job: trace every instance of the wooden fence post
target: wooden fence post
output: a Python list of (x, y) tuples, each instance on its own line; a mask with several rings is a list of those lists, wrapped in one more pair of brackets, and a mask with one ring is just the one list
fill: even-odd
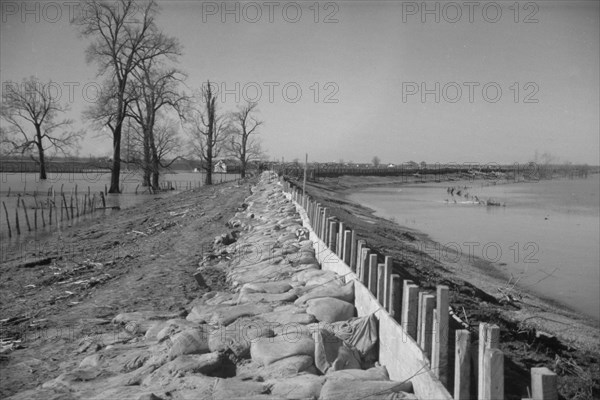
[(389, 311), (390, 284), (392, 271), (393, 267), (393, 258), (390, 256), (386, 256), (385, 258), (384, 287), (384, 293), (383, 304), (385, 308)]
[(369, 263), (370, 249), (367, 248), (363, 248), (361, 257), (362, 271), (361, 282), (362, 282), (364, 286), (368, 286), (369, 272)]
[(343, 258), (344, 250), (343, 246), (344, 244), (345, 224), (342, 222), (339, 223), (338, 232), (340, 233), (338, 236), (338, 240), (336, 244), (337, 253), (336, 251), (336, 253), (341, 260)]
[(342, 258), (344, 263), (348, 264), (350, 258), (351, 244), (352, 231), (348, 230), (347, 229), (344, 233), (343, 243), (343, 256)]
[(558, 400), (557, 381), (557, 375), (552, 371), (545, 367), (539, 368), (531, 368), (531, 378), (532, 400)]
[(415, 340), (417, 336), (417, 318), (418, 292), (420, 288), (410, 280), (404, 280), (403, 291), (401, 322), (405, 332)]
[(366, 245), (366, 241), (362, 240), (358, 240), (357, 242), (356, 249), (356, 274), (359, 280), (362, 281), (362, 275), (363, 271), (362, 262), (362, 250), (365, 245)]
[(423, 297), (423, 305), (422, 311), (424, 314), (422, 318), (422, 338), (421, 336), (422, 342), (421, 347), (424, 352), (426, 357), (431, 361), (432, 356), (433, 334), (433, 319), (436, 300), (434, 295), (428, 294)]
[(498, 325), (490, 325), (486, 323), (480, 323), (479, 328), (479, 344), (478, 348), (479, 352), (478, 357), (478, 398), (483, 399), (486, 394), (490, 392), (490, 388), (487, 385), (490, 379), (486, 379), (486, 355), (489, 351), (498, 347), (500, 331)]
[(320, 232), (322, 240), (326, 243), (328, 238), (328, 233), (327, 228), (328, 230), (328, 225), (329, 211), (327, 207), (324, 207), (323, 210), (322, 220)]
[(328, 245), (329, 247), (332, 251), (333, 252), (337, 254), (337, 242), (336, 244), (338, 229), (338, 223), (335, 221), (331, 220), (329, 223), (329, 230)]
[(378, 264), (377, 267), (377, 296), (376, 294), (377, 299), (385, 310), (385, 286), (386, 282), (385, 271), (385, 264)]
[(437, 286), (436, 301), (436, 317), (437, 323), (435, 331), (434, 329), (435, 335), (433, 344), (432, 361), (432, 367), (433, 371), (440, 380), (443, 385), (447, 388), (448, 376), (448, 349), (449, 327), (448, 321), (449, 313), (449, 290), (448, 286), (442, 285)]
[(484, 400), (498, 400), (504, 399), (504, 359), (502, 351), (496, 348), (489, 349), (486, 349), (484, 357), (484, 368), (483, 372), (484, 382), (484, 393), (480, 398)]
[(470, 364), (471, 360), (470, 349), (470, 332), (467, 330), (457, 330), (455, 338), (456, 342), (455, 351), (454, 394), (454, 400), (470, 400)]
[(356, 272), (356, 256), (357, 240), (355, 231), (353, 229), (351, 239), (351, 244), (350, 261), (349, 265), (352, 271)]
[(6, 220), (8, 231), (9, 238), (13, 237), (12, 236), (12, 232), (10, 224), (8, 212), (5, 204), (4, 201), (2, 203), (5, 213)]
[(392, 274), (390, 281), (390, 293), (389, 314), (393, 318), (399, 323), (401, 311), (401, 286), (400, 275), (396, 274)]
[(368, 285), (368, 289), (376, 298), (377, 294), (377, 270), (378, 266), (377, 261), (377, 254), (370, 254), (369, 259), (369, 268)]

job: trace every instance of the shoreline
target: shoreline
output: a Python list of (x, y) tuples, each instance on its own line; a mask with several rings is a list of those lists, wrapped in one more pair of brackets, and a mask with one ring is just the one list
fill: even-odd
[[(424, 244), (428, 248), (434, 248), (436, 244), (427, 233), (403, 226), (394, 221), (377, 216), (373, 209), (348, 200), (347, 196), (350, 191), (368, 187), (405, 184), (414, 182), (401, 182), (397, 179), (377, 177), (341, 177), (337, 179), (325, 179), (318, 182), (307, 182), (306, 192), (329, 209), (329, 213), (347, 224), (378, 253), (391, 255), (401, 261), (394, 264), (395, 273), (400, 273), (403, 279), (411, 279), (425, 289), (440, 283), (451, 286), (451, 304), (461, 320), (471, 323), (475, 321), (495, 323), (501, 327), (501, 348), (510, 359), (510, 364), (527, 367), (545, 366), (553, 370), (560, 369), (564, 358), (574, 360), (594, 383), (587, 384), (572, 376), (573, 382), (562, 376), (558, 379), (564, 387), (560, 394), (567, 398), (573, 397), (581, 387), (588, 385), (600, 390), (600, 379), (590, 377), (599, 374), (598, 361), (600, 357), (600, 331), (598, 322), (587, 316), (577, 313), (558, 303), (527, 292), (523, 292), (523, 298), (510, 302), (504, 302), (498, 289), (506, 287), (507, 275), (488, 261), (475, 257), (467, 262), (452, 263), (447, 260), (437, 260), (421, 250)], [(523, 377), (516, 373), (506, 375), (507, 382), (518, 381)], [(469, 257), (462, 255), (463, 262)]]

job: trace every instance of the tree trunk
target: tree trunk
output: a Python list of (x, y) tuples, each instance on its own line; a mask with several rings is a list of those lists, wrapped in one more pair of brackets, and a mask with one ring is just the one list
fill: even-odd
[(241, 168), (240, 175), (242, 179), (245, 178), (246, 174), (246, 163), (247, 162), (243, 161), (241, 163)]
[(144, 158), (143, 163), (143, 181), (142, 185), (148, 187), (152, 186), (155, 190), (159, 188), (153, 186), (151, 182), (152, 172), (153, 172), (152, 165), (152, 159), (150, 145), (150, 134), (147, 128), (143, 128), (143, 154)]
[(121, 141), (122, 123), (118, 122), (113, 133), (113, 158), (111, 174), (111, 182), (110, 186), (109, 193), (120, 193), (120, 187), (119, 187), (121, 163), (120, 156), (121, 145)]
[(46, 180), (47, 178), (45, 161), (45, 157), (44, 150), (42, 144), (41, 130), (40, 126), (36, 126), (36, 131), (37, 139), (36, 143), (38, 148), (38, 152), (40, 165), (40, 174), (39, 176), (40, 180)]
[(148, 135), (149, 148), (151, 155), (151, 165), (152, 179), (152, 185), (153, 189), (158, 190), (159, 188), (160, 162), (153, 134), (153, 130), (149, 130)]

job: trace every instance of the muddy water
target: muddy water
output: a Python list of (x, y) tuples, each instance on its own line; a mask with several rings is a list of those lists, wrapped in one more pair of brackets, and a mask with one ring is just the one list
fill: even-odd
[[(496, 185), (483, 181), (412, 184), (402, 186), (370, 188), (348, 195), (351, 200), (373, 208), (379, 215), (428, 234), (442, 246), (425, 250), (436, 258), (454, 257), (446, 248), (462, 251), (460, 262), (468, 262), (470, 257), (475, 256), (494, 262), (496, 266), (513, 276), (511, 284), (517, 281), (519, 288), (556, 301), (600, 321), (600, 181), (598, 175), (592, 175), (586, 179), (541, 181), (536, 183), (523, 183)], [(502, 205), (492, 207), (479, 204), (489, 200)], [(450, 185), (456, 188), (451, 194), (447, 191)]]

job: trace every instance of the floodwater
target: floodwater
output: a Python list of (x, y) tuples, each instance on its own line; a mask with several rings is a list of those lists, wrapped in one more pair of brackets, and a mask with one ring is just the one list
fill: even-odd
[[(462, 254), (458, 261), (466, 263), (474, 256), (488, 260), (512, 277), (510, 285), (518, 281), (516, 288), (555, 301), (600, 321), (600, 178), (597, 174), (584, 179), (567, 179), (493, 185), (488, 181), (469, 181), (415, 184), (368, 188), (349, 195), (349, 199), (374, 209), (378, 215), (427, 234), (442, 246), (424, 250), (436, 258), (456, 261), (456, 257), (445, 249), (461, 250)], [(501, 206), (485, 206), (488, 200)], [(450, 193), (448, 189), (453, 186), (455, 190)]]
[[(178, 191), (200, 187), (204, 184), (205, 174), (185, 171), (166, 173), (161, 175), (160, 181), (175, 189), (164, 191), (154, 195), (141, 185), (142, 177), (138, 171), (131, 171), (123, 170), (121, 176), (122, 194), (106, 194), (106, 210), (98, 210), (92, 215), (88, 214), (72, 220), (66, 220), (60, 221), (60, 207), (54, 211), (52, 226), (48, 225), (42, 229), (41, 216), (41, 209), (39, 214), (38, 231), (28, 232), (25, 217), (21, 208), (19, 218), (21, 235), (16, 235), (16, 222), (15, 211), (19, 193), (27, 206), (31, 225), (34, 225), (34, 192), (38, 203), (43, 203), (52, 198), (52, 190), (55, 194), (55, 199), (59, 204), (61, 199), (60, 192), (65, 194), (67, 204), (70, 205), (70, 198), (75, 195), (75, 189), (81, 202), (85, 194), (96, 195), (96, 207), (101, 207), (99, 193), (105, 191), (105, 187), (110, 185), (110, 174), (97, 172), (81, 173), (66, 172), (62, 173), (49, 173), (46, 181), (40, 181), (38, 173), (0, 173), (0, 197), (4, 205), (0, 205), (0, 239), (4, 242), (14, 243), (26, 239), (37, 238), (41, 235), (48, 234), (74, 224), (89, 220), (103, 214), (113, 212), (112, 208), (126, 209), (157, 197), (169, 196)], [(240, 174), (228, 174), (214, 173), (213, 178), (213, 183), (218, 183), (236, 180), (240, 178)], [(12, 239), (8, 240), (8, 228), (4, 206), (6, 206), (12, 231)], [(45, 219), (49, 216), (46, 208)]]

